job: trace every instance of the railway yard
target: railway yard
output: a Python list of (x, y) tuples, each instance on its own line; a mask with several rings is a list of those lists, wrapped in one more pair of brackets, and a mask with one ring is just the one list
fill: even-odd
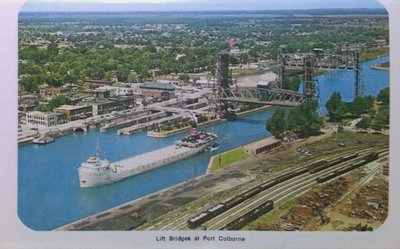
[[(282, 231), (302, 230), (306, 231), (325, 230), (329, 231), (336, 230), (345, 231), (349, 230), (370, 231), (382, 225), (388, 213), (388, 177), (384, 169), (388, 164), (388, 136), (384, 135), (347, 132), (340, 133), (284, 144), (283, 147), (266, 154), (260, 154), (235, 163), (226, 168), (220, 169), (203, 176), (154, 194), (87, 218), (61, 228), (58, 230), (187, 230), (191, 229), (212, 230), (259, 230)], [(306, 148), (311, 154), (305, 155), (297, 151), (299, 147)]]

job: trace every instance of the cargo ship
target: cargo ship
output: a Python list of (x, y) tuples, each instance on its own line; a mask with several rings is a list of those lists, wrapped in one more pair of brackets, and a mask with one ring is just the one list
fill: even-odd
[(105, 159), (100, 159), (98, 147), (96, 151), (96, 156), (92, 156), (82, 163), (78, 169), (80, 184), (80, 188), (91, 187), (107, 184), (110, 184), (121, 180), (170, 163), (187, 158), (204, 151), (213, 146), (218, 137), (213, 133), (201, 131), (199, 133), (194, 127), (190, 135), (180, 140), (176, 141), (173, 145), (126, 159), (112, 163)]

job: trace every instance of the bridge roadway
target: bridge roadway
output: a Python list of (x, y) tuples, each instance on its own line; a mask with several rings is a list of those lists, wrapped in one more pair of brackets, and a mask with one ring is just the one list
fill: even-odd
[[(288, 199), (305, 191), (318, 184), (315, 180), (318, 177), (324, 174), (351, 162), (350, 160), (341, 164), (336, 165), (329, 168), (313, 174), (307, 173), (298, 176), (264, 191), (253, 197), (243, 202), (220, 215), (209, 221), (203, 224), (208, 230), (217, 230), (221, 229), (233, 220), (242, 215), (251, 208), (267, 200), (275, 200), (275, 207), (282, 203)], [(156, 220), (139, 228), (139, 230), (187, 230), (187, 220), (208, 209), (227, 198), (226, 196), (203, 207), (198, 207), (195, 209), (191, 208), (192, 203), (184, 207), (180, 208), (160, 217)], [(247, 187), (248, 189), (266, 180), (267, 179), (264, 179), (253, 182), (252, 186), (246, 185), (242, 186), (239, 191), (234, 191), (237, 193), (231, 193), (231, 196), (241, 192)], [(362, 154), (360, 151), (360, 156), (352, 160), (357, 162)], [(209, 196), (205, 198), (202, 198), (202, 200), (210, 198)], [(372, 149), (367, 151), (371, 153)], [(368, 152), (364, 151), (365, 155)]]
[(270, 105), (290, 107), (294, 107), (302, 103), (307, 101), (307, 97), (302, 93), (294, 91), (276, 88), (239, 88), (235, 89), (221, 89), (219, 100), (225, 102), (236, 102), (258, 104), (266, 104)]

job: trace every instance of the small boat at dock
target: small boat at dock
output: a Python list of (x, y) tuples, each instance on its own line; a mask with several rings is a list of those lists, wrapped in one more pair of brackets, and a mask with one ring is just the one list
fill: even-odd
[(55, 141), (55, 139), (53, 137), (49, 136), (41, 136), (37, 138), (32, 140), (33, 145), (34, 144), (37, 144), (42, 145), (51, 143)]

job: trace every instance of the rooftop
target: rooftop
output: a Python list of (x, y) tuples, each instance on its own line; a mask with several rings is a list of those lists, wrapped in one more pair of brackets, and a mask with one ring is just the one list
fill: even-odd
[(252, 143), (245, 146), (246, 147), (250, 149), (254, 149), (262, 147), (267, 145), (272, 144), (276, 142), (278, 142), (281, 140), (274, 138), (276, 137), (269, 137), (264, 139), (263, 139)]
[(141, 85), (140, 88), (152, 89), (165, 90), (170, 91), (174, 91), (175, 89), (175, 87), (173, 85), (169, 84), (154, 82), (145, 82), (142, 87)]
[(73, 110), (83, 108), (89, 107), (87, 106), (83, 106), (67, 105), (64, 105), (60, 106), (54, 109), (62, 110), (60, 109), (69, 110)]

